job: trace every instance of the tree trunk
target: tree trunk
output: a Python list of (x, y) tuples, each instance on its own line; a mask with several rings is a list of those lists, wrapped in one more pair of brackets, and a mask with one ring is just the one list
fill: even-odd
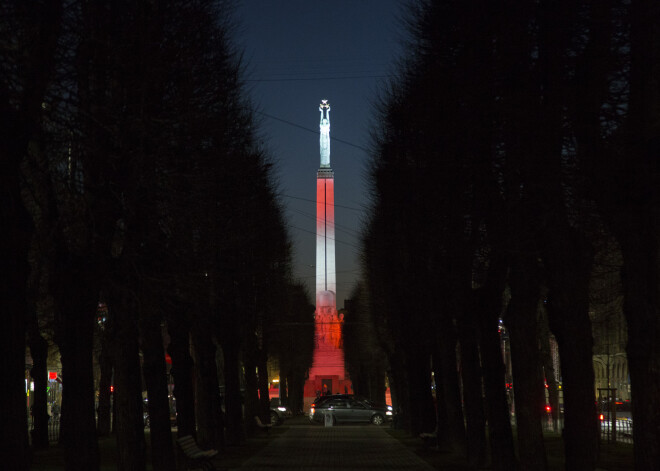
[(297, 397), (297, 401), (294, 402), (298, 404), (298, 409), (299, 414), (303, 414), (310, 411), (304, 411), (304, 387), (307, 380), (307, 372), (301, 370), (295, 369), (292, 375), (295, 393), (295, 397)]
[(224, 448), (224, 432), (219, 392), (218, 373), (218, 367), (216, 361), (216, 346), (212, 341), (210, 329), (196, 328), (193, 332), (193, 348), (195, 357), (196, 397), (196, 417), (198, 426), (197, 441), (202, 448), (220, 450)]
[(193, 381), (193, 362), (190, 355), (189, 334), (190, 325), (182, 312), (171, 316), (168, 320), (168, 331), (171, 339), (168, 349), (172, 362), (171, 374), (174, 379), (174, 394), (176, 401), (176, 416), (178, 436), (196, 435)]
[(442, 386), (442, 369), (441, 352), (439, 346), (436, 346), (433, 352), (432, 363), (432, 367), (434, 375), (435, 389), (436, 424), (436, 445), (440, 451), (440, 449), (449, 449), (446, 429), (446, 425), (448, 422), (448, 417), (444, 389)]
[[(9, 176), (6, 172), (10, 171), (17, 178), (17, 168), (8, 169), (0, 167), (0, 212), (4, 226), (0, 234), (0, 258), (4, 262), (3, 270), (6, 275), (3, 283), (0, 283), (0, 310), (3, 314), (3, 323), (0, 332), (0, 353), (4, 367), (3, 377), (6, 383), (0, 390), (0, 402), (3, 406), (4, 414), (0, 435), (1, 450), (0, 461), (8, 466), (7, 470), (29, 470), (30, 461), (27, 422), (25, 384), (25, 339), (27, 304), (25, 293), (28, 276), (28, 233), (17, 220), (17, 213), (23, 213), (17, 184), (13, 193), (12, 187), (6, 184)], [(25, 220), (29, 221), (28, 215), (24, 214)], [(8, 160), (3, 155), (0, 161)], [(0, 164), (5, 168), (4, 162)]]
[[(43, 233), (48, 232), (44, 227), (45, 219), (49, 219), (48, 211), (42, 207), (49, 205), (45, 195), (47, 191), (39, 192), (40, 199), (36, 196), (37, 192), (31, 191), (35, 199), (26, 203), (26, 207), (40, 206), (39, 217), (33, 216), (35, 231), (30, 252), (30, 258), (31, 272), (27, 287), (29, 310), (27, 330), (27, 337), (32, 363), (30, 374), (34, 384), (34, 392), (30, 395), (31, 413), (33, 421), (31, 433), (32, 445), (34, 449), (46, 449), (49, 445), (48, 426), (49, 418), (47, 405), (48, 399), (47, 389), (48, 385), (48, 341), (40, 334), (39, 316), (44, 314), (40, 310), (40, 300), (47, 294), (47, 287), (41, 282), (45, 271), (52, 272), (52, 266), (48, 263), (52, 258), (52, 241)], [(36, 171), (43, 177), (36, 181), (31, 172), (29, 178), (45, 189), (49, 186), (46, 176), (47, 172), (41, 168)]]
[(627, 175), (611, 210), (617, 211), (615, 231), (622, 249), (624, 262), (622, 273), (625, 294), (624, 311), (628, 326), (628, 341), (627, 350), (630, 373), (634, 426), (633, 430), (635, 469), (659, 469), (660, 458), (660, 348), (657, 343), (660, 336), (660, 247), (658, 217), (660, 208), (658, 163), (660, 102), (658, 87), (660, 76), (660, 12), (656, 1), (636, 0), (630, 3), (631, 46), (629, 111), (626, 126), (626, 153), (622, 157)]
[(461, 356), (461, 376), (463, 387), (463, 399), (465, 408), (467, 457), (468, 461), (471, 465), (479, 468), (484, 466), (486, 459), (486, 446), (485, 423), (482, 378), (478, 347), (478, 334), (473, 317), (475, 313), (471, 310), (466, 310), (459, 322), (459, 340)]
[(538, 46), (527, 25), (535, 21), (535, 1), (507, 1), (500, 4), (497, 14), (502, 18), (496, 25), (502, 74), (508, 79), (502, 80), (502, 101), (503, 136), (507, 162), (505, 169), (505, 194), (507, 233), (501, 230), (501, 223), (493, 217), (489, 224), (497, 230), (499, 248), (506, 247), (510, 270), (509, 282), (512, 295), (504, 321), (510, 336), (513, 373), (514, 398), (516, 409), (518, 448), (521, 469), (547, 470), (547, 463), (540, 419), (544, 404), (536, 335), (536, 307), (539, 300), (539, 282), (533, 234), (529, 228), (528, 214), (538, 209), (528, 201), (527, 190), (539, 171), (530, 164), (530, 152), (537, 151), (533, 136), (537, 126), (540, 88), (531, 52)]
[(537, 273), (536, 258), (529, 254), (524, 261), (521, 256), (512, 263), (509, 279), (511, 290), (511, 297), (504, 321), (510, 335), (513, 373), (513, 380), (520, 462), (521, 470), (539, 471), (548, 469), (541, 422), (545, 403), (537, 334), (536, 313), (539, 300), (539, 283)]
[(549, 295), (546, 303), (550, 327), (557, 340), (561, 363), (564, 397), (565, 423), (563, 435), (565, 442), (566, 470), (590, 470), (595, 468), (598, 450), (598, 432), (597, 413), (595, 403), (593, 359), (593, 342), (591, 322), (589, 316), (589, 285), (592, 262), (591, 251), (587, 241), (571, 229), (561, 231), (561, 222), (554, 225), (559, 229), (545, 244), (544, 264), (548, 275)]
[(657, 343), (660, 336), (660, 312), (658, 286), (660, 264), (657, 233), (651, 234), (640, 228), (639, 233), (632, 230), (622, 245), (624, 260), (623, 274), (625, 299), (624, 310), (628, 325), (628, 340), (627, 351), (630, 374), (634, 425), (633, 432), (635, 469), (657, 469), (660, 462), (660, 407), (657, 402), (660, 395), (660, 350)]
[[(31, 400), (32, 404), (33, 430), (31, 431), (32, 437), (32, 446), (36, 449), (43, 449), (48, 447), (48, 426), (49, 418), (47, 407), (47, 363), (48, 343), (39, 333), (35, 324), (31, 329), (28, 339), (33, 365), (30, 371), (30, 375), (34, 382), (34, 393)], [(37, 322), (35, 312), (35, 319), (33, 319), (33, 324)]]
[(139, 355), (137, 320), (137, 313), (132, 312), (133, 303), (128, 302), (126, 293), (109, 306), (115, 327), (115, 336), (114, 363), (115, 367), (114, 382), (115, 419), (117, 446), (117, 462), (119, 471), (144, 471), (146, 467), (146, 449), (144, 433), (142, 389), (142, 384)]
[(259, 416), (263, 423), (269, 423), (270, 419), (262, 413), (260, 413), (259, 406), (258, 388), (256, 372), (256, 342), (246, 342), (245, 352), (243, 356), (245, 380), (244, 403), (244, 415), (246, 422), (246, 430), (249, 436), (253, 434), (256, 426), (253, 416)]
[(386, 381), (385, 372), (381, 370), (371, 371), (370, 378), (370, 388), (371, 394), (370, 398), (374, 401), (380, 403), (386, 403)]
[(303, 408), (304, 401), (303, 394), (305, 379), (301, 372), (293, 370), (287, 377), (288, 406), (291, 410), (293, 414), (300, 414), (304, 413)]
[[(411, 427), (410, 422), (410, 395), (407, 387), (404, 387), (408, 384), (407, 370), (405, 366), (405, 353), (397, 346), (390, 356), (391, 373), (390, 374), (390, 384), (391, 392), (395, 406), (395, 411), (398, 428), (410, 431)], [(434, 367), (440, 364), (438, 352), (434, 351), (435, 356), (432, 357)], [(436, 375), (436, 391), (441, 386), (441, 382), (439, 381), (440, 375)], [(440, 409), (440, 403), (436, 401), (436, 407)], [(441, 405), (444, 407), (444, 400)]]
[[(8, 19), (15, 28), (3, 33), (3, 40), (19, 49), (3, 48), (3, 59), (12, 56), (16, 66), (6, 70), (0, 100), (0, 127), (3, 131), (0, 141), (0, 218), (2, 225), (0, 232), (0, 258), (5, 276), (0, 288), (0, 311), (4, 320), (0, 334), (0, 356), (5, 366), (3, 373), (4, 385), (0, 390), (0, 400), (4, 413), (0, 436), (0, 462), (9, 469), (28, 470), (30, 463), (25, 384), (25, 352), (26, 316), (29, 310), (26, 291), (29, 274), (28, 254), (33, 226), (31, 218), (24, 206), (21, 193), (22, 181), (20, 166), (32, 145), (38, 145), (38, 137), (42, 129), (42, 104), (55, 67), (55, 55), (61, 23), (62, 2), (58, 0), (41, 2), (38, 8), (16, 8), (16, 17)], [(19, 95), (10, 98), (10, 88)], [(13, 6), (2, 11), (12, 13)]]
[(558, 432), (559, 430), (559, 404), (558, 383), (556, 377), (557, 374), (554, 367), (551, 349), (550, 336), (551, 335), (548, 322), (547, 316), (544, 309), (539, 309), (539, 315), (538, 319), (540, 347), (540, 355), (547, 387), (553, 425), (553, 429)]
[(223, 337), (222, 345), (224, 356), (225, 400), (226, 436), (228, 445), (238, 445), (246, 438), (243, 429), (242, 411), (243, 403), (240, 387), (239, 372), (239, 344), (238, 335), (228, 335)]
[(406, 355), (407, 363), (408, 393), (410, 397), (410, 405), (409, 409), (410, 421), (410, 432), (415, 436), (422, 432), (431, 432), (436, 426), (436, 420), (435, 413), (431, 391), (431, 376), (430, 378), (431, 367), (430, 363), (431, 357), (428, 353), (427, 349), (421, 346), (414, 348), (409, 348)]
[(104, 328), (101, 334), (101, 352), (99, 356), (100, 377), (99, 382), (99, 393), (97, 409), (97, 430), (98, 436), (108, 436), (111, 432), (111, 402), (112, 396), (111, 391), (113, 371), (113, 364), (112, 341), (109, 337), (107, 319)]
[(503, 296), (507, 272), (507, 265), (502, 257), (493, 252), (487, 280), (476, 294), (475, 308), (479, 319), (480, 341), (480, 348), (484, 386), (486, 397), (486, 409), (492, 466), (496, 471), (507, 471), (517, 469), (517, 462), (515, 457), (510, 416), (506, 394), (505, 383), (505, 366), (503, 361), (499, 327), (499, 319), (502, 312)]
[[(270, 403), (268, 379), (268, 375), (267, 362), (268, 360), (266, 352), (263, 347), (258, 349), (257, 354), (257, 368), (258, 373), (257, 377), (259, 396), (259, 405), (260, 415), (266, 414), (267, 418), (270, 414)], [(280, 382), (280, 389), (285, 385)]]
[[(465, 456), (466, 452), (466, 442), (464, 418), (459, 387), (459, 377), (457, 369), (456, 342), (456, 335), (452, 328), (448, 327), (441, 335), (439, 342), (440, 352), (440, 386), (443, 390), (444, 400), (444, 406), (446, 409), (446, 436), (448, 445), (453, 449), (455, 453)], [(443, 423), (439, 423), (438, 427), (443, 427)], [(439, 402), (437, 407), (443, 407)]]
[(161, 329), (160, 318), (149, 312), (140, 324), (140, 330), (142, 342), (143, 362), (142, 369), (148, 393), (148, 412), (150, 432), (152, 468), (155, 470), (172, 471), (176, 468), (171, 429), (167, 378), (166, 373), (165, 354)]
[(95, 313), (97, 308), (99, 290), (90, 271), (92, 263), (86, 258), (60, 252), (56, 269), (58, 277), (53, 290), (57, 309), (61, 319), (58, 327), (59, 333), (63, 385), (60, 438), (60, 445), (63, 449), (66, 470), (76, 470), (85, 469), (94, 471), (99, 469), (99, 454), (97, 441), (94, 405), (93, 350), (93, 338)]
[(279, 396), (282, 404), (288, 407), (290, 412), (292, 412), (292, 409), (289, 404), (289, 384), (288, 379), (290, 375), (285, 373), (280, 370), (280, 383)]
[[(584, 299), (581, 303), (574, 299), (559, 301), (550, 292), (550, 325), (557, 339), (561, 363), (564, 397), (565, 420), (563, 433), (565, 444), (566, 470), (594, 470), (597, 458), (598, 438), (597, 410), (595, 404), (592, 353), (593, 340), (590, 321), (588, 315), (588, 300)], [(556, 304), (563, 306), (561, 310)]]
[(589, 313), (589, 283), (593, 259), (593, 251), (585, 235), (575, 228), (568, 213), (566, 199), (567, 182), (564, 176), (564, 140), (565, 108), (568, 101), (566, 67), (572, 59), (568, 59), (575, 9), (571, 1), (543, 1), (539, 10), (539, 101), (529, 111), (536, 128), (533, 135), (544, 146), (536, 146), (530, 142), (529, 147), (531, 162), (526, 175), (528, 196), (527, 217), (532, 222), (540, 253), (547, 276), (549, 291), (549, 324), (558, 341), (564, 389), (566, 469), (588, 471), (595, 468), (598, 442), (594, 389), (592, 349), (593, 341)]
[[(502, 356), (502, 351), (498, 329), (498, 323), (492, 319), (482, 319), (480, 345), (482, 364), (482, 369), (484, 377), (484, 387), (486, 395), (486, 413), (488, 425), (491, 458), (493, 469), (500, 471), (516, 470), (518, 465), (515, 457), (510, 415), (505, 386), (505, 367)], [(498, 312), (501, 308), (501, 294), (496, 305), (484, 300), (485, 305), (482, 311), (486, 317), (492, 312)]]
[[(2, 445), (0, 453), (0, 461), (17, 470), (28, 470), (30, 465), (29, 444), (27, 421), (25, 382), (26, 317), (28, 312), (27, 287), (29, 272), (28, 254), (30, 237), (33, 229), (31, 219), (21, 201), (20, 162), (26, 150), (29, 132), (21, 127), (20, 115), (4, 100), (8, 97), (3, 96), (0, 102), (0, 123), (5, 131), (0, 143), (0, 217), (4, 224), (0, 232), (0, 258), (3, 262), (3, 271), (5, 276), (0, 284), (0, 312), (4, 315), (2, 329), (0, 329), (0, 356), (5, 366), (3, 377), (6, 383), (0, 390), (0, 401), (6, 414), (0, 432), (0, 441)], [(11, 136), (10, 140), (3, 136)]]

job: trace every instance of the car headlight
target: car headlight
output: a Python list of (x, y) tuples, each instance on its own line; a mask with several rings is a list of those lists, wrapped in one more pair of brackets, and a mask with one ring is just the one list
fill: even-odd
[(316, 410), (312, 407), (310, 410), (310, 414), (313, 415), (314, 415), (315, 411)]
[(282, 412), (286, 412), (287, 408), (286, 410), (286, 407), (277, 407), (278, 410)]
[(390, 416), (394, 414), (391, 413), (393, 412), (389, 410), (386, 412), (386, 415)]

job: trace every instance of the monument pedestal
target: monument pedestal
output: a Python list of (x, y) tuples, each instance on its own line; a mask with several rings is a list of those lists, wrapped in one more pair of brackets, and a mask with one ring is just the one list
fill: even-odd
[(310, 406), (314, 401), (318, 395), (329, 394), (349, 394), (353, 393), (351, 380), (347, 376), (345, 372), (343, 350), (332, 345), (321, 344), (315, 349), (314, 354), (313, 365), (309, 372), (309, 376), (304, 387), (304, 411), (308, 412)]

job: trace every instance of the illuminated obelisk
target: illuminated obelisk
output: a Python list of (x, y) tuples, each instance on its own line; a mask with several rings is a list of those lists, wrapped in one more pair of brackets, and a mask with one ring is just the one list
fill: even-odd
[(327, 100), (323, 100), (319, 108), (321, 113), (320, 124), (320, 167), (317, 173), (316, 228), (316, 306), (319, 306), (319, 293), (326, 291), (336, 292), (335, 241), (334, 210), (334, 173), (330, 166), (330, 106)]
[(341, 325), (343, 316), (338, 316), (336, 306), (335, 228), (334, 209), (334, 173), (330, 166), (330, 106), (327, 100), (322, 100), (319, 108), (320, 112), (320, 167), (317, 173), (316, 232), (316, 300), (315, 323), (315, 347), (312, 366), (305, 387), (305, 399), (306, 407), (319, 394), (348, 392), (351, 388), (345, 372)]

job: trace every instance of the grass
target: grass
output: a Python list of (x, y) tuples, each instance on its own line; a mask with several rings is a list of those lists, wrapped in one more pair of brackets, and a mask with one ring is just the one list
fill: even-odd
[(465, 458), (461, 456), (446, 450), (439, 450), (433, 447), (425, 446), (420, 438), (411, 436), (406, 430), (389, 428), (385, 431), (391, 436), (396, 439), (414, 453), (429, 464), (435, 469), (442, 470), (455, 470), (457, 471), (468, 470), (474, 469), (467, 464)]
[[(254, 437), (249, 438), (240, 445), (226, 447), (213, 462), (217, 469), (229, 469), (238, 468), (247, 460), (273, 440), (286, 431), (286, 426), (282, 427), (273, 427), (268, 433), (258, 430)], [(64, 463), (62, 449), (56, 444), (52, 444), (48, 449), (35, 452), (30, 470), (39, 471), (55, 471), (64, 469)], [(114, 436), (99, 438), (100, 471), (113, 471), (117, 469), (116, 456), (116, 441)], [(147, 470), (152, 471), (149, 443), (149, 430), (145, 430), (145, 437), (147, 448)], [(177, 433), (173, 432), (174, 439)]]
[[(34, 454), (32, 464), (29, 470), (40, 471), (64, 470), (64, 463), (63, 450), (56, 444), (51, 444), (48, 449), (36, 451)], [(101, 466), (100, 467), (101, 471), (105, 471), (116, 470), (116, 442), (114, 437), (103, 437), (98, 439), (99, 450)]]

